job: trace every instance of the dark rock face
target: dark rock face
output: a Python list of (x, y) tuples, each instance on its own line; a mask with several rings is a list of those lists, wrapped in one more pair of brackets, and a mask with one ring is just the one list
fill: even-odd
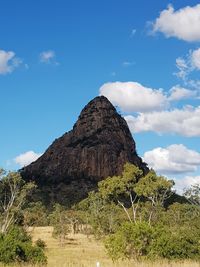
[(28, 166), (21, 170), (22, 177), (26, 180), (34, 180), (48, 201), (68, 202), (72, 203), (81, 199), (87, 195), (88, 191), (96, 188), (97, 182), (109, 176), (121, 174), (123, 166), (126, 162), (130, 162), (142, 169), (144, 173), (148, 172), (147, 166), (136, 153), (135, 143), (130, 132), (126, 122), (116, 111), (112, 104), (103, 96), (95, 98), (85, 106), (72, 130), (55, 140), (52, 144), (40, 158)]

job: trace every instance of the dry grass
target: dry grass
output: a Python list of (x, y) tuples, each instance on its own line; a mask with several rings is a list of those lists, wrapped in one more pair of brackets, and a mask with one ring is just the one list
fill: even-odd
[(100, 267), (168, 267), (200, 267), (200, 263), (190, 262), (184, 262), (166, 263), (168, 262), (150, 263), (144, 262), (142, 263), (125, 261), (117, 263), (113, 263), (107, 256), (102, 243), (93, 239), (92, 237), (88, 238), (84, 234), (69, 235), (68, 239), (64, 247), (60, 247), (58, 240), (52, 238), (52, 227), (39, 227), (34, 229), (32, 233), (33, 237), (33, 240), (37, 240), (39, 238), (43, 239), (46, 243), (48, 247), (47, 251), (48, 261), (48, 266), (51, 267), (96, 267), (96, 263), (100, 261)]
[(46, 242), (47, 246), (46, 252), (48, 259), (48, 267), (96, 267), (98, 262), (100, 262), (100, 267), (200, 267), (200, 263), (187, 261), (181, 262), (158, 262), (154, 263), (146, 262), (123, 261), (123, 262), (114, 263), (110, 260), (106, 254), (103, 246), (101, 242), (95, 240), (92, 237), (88, 238), (84, 235), (80, 234), (72, 235), (72, 234), (68, 236), (68, 239), (63, 247), (60, 247), (59, 243), (57, 239), (52, 238), (52, 227), (37, 227), (30, 230), (34, 241), (40, 238)]

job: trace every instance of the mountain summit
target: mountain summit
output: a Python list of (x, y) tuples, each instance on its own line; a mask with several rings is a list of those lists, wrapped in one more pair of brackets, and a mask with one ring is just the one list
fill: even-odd
[(144, 173), (149, 172), (146, 164), (142, 162), (141, 158), (137, 156), (135, 143), (125, 120), (117, 112), (115, 108), (105, 96), (98, 96), (91, 101), (85, 106), (73, 128), (73, 129), (54, 141), (42, 156), (37, 160), (21, 170), (22, 177), (26, 180), (31, 180), (35, 181), (47, 201), (53, 201), (74, 203), (87, 195), (88, 191), (96, 188), (98, 181), (110, 176), (121, 174), (123, 166), (126, 162), (130, 162), (142, 169)]

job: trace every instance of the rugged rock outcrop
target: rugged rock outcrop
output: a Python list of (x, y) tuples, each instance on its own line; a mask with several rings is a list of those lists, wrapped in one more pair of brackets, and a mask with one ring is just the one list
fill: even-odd
[(72, 130), (55, 140), (52, 144), (40, 158), (20, 171), (25, 180), (34, 180), (48, 203), (50, 201), (67, 202), (72, 203), (85, 197), (90, 190), (96, 188), (97, 182), (109, 176), (121, 174), (123, 166), (126, 162), (130, 162), (142, 169), (145, 174), (148, 170), (146, 164), (142, 162), (141, 158), (137, 156), (135, 144), (126, 122), (117, 112), (113, 105), (109, 102), (107, 98), (103, 96), (98, 96), (88, 103), (82, 111)]

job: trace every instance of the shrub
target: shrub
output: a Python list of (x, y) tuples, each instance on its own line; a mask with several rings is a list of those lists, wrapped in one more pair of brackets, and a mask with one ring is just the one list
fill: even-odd
[(116, 233), (111, 235), (107, 238), (105, 242), (105, 246), (107, 250), (110, 257), (114, 260), (122, 259), (127, 258), (133, 258), (137, 259), (142, 258), (155, 259), (160, 258), (164, 258), (172, 260), (179, 260), (189, 259), (200, 260), (200, 249), (199, 236), (196, 231), (196, 230), (192, 228), (180, 227), (177, 229), (157, 225), (156, 227), (152, 227), (145, 223), (140, 223), (136, 224), (130, 223), (124, 223), (119, 229)]
[(0, 262), (2, 262), (6, 264), (14, 262), (29, 262), (34, 264), (36, 263), (45, 265), (47, 263), (47, 259), (42, 248), (38, 246), (33, 246), (32, 243), (30, 236), (21, 228), (19, 227), (14, 227), (10, 229), (10, 231), (6, 234), (1, 234), (0, 239)]
[(109, 254), (113, 260), (116, 260), (120, 258), (124, 259), (125, 258), (133, 258), (144, 257), (148, 255), (152, 241), (153, 233), (152, 228), (146, 223), (140, 223), (136, 224), (130, 223), (129, 222), (123, 224), (116, 233), (111, 235), (107, 238), (105, 242), (105, 246)]
[(170, 259), (174, 260), (175, 259), (200, 259), (200, 251), (199, 238), (196, 234), (192, 232), (192, 229), (188, 230), (183, 228), (175, 231), (167, 231), (165, 230), (159, 231), (159, 233), (155, 239), (152, 245), (151, 251), (151, 255), (153, 255), (157, 257)]
[(36, 244), (37, 247), (44, 249), (46, 248), (46, 244), (42, 239), (38, 239), (35, 244)]

